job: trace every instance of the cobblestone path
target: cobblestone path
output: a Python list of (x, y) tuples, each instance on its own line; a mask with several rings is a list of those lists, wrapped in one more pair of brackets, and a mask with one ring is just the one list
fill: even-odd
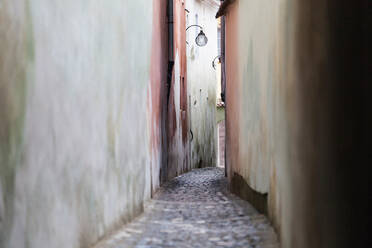
[(163, 186), (151, 201), (146, 204), (144, 213), (112, 236), (98, 244), (96, 248), (128, 248), (132, 247), (139, 248), (156, 248), (164, 247), (169, 248), (248, 247), (261, 247), (270, 248), (279, 247), (276, 236), (266, 217), (258, 213), (250, 204), (227, 191), (227, 182), (222, 168), (207, 168), (194, 170), (178, 177)]

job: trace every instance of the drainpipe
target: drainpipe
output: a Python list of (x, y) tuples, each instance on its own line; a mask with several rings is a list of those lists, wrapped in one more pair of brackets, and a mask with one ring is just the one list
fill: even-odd
[(225, 100), (226, 81), (225, 61), (225, 37), (226, 33), (225, 26), (225, 16), (221, 16), (221, 98), (224, 103), (226, 103)]
[(173, 4), (173, 0), (167, 0), (167, 11), (166, 16), (167, 14), (168, 36), (168, 63), (166, 85), (165, 84), (166, 101), (164, 101), (164, 107), (163, 105), (164, 111), (163, 110), (164, 115), (163, 118), (165, 131), (163, 135), (164, 149), (166, 149), (166, 156), (163, 160), (163, 165), (160, 172), (160, 182), (163, 183), (168, 180), (168, 115), (171, 85), (172, 81), (174, 62), (174, 27)]
[[(226, 45), (225, 39), (226, 35), (225, 21), (225, 17), (224, 15), (219, 17), (221, 17), (221, 66), (221, 98), (222, 100), (225, 104), (225, 126), (227, 122), (226, 116), (227, 118), (227, 109), (225, 97), (226, 95), (226, 72), (225, 53), (226, 49), (225, 45)], [(225, 175), (227, 178), (228, 174), (227, 161), (226, 155), (227, 157), (226, 146), (226, 125), (225, 127), (225, 150), (224, 154), (225, 158)], [(221, 5), (222, 5), (224, 0), (221, 0)]]
[(173, 5), (173, 0), (168, 0), (167, 7), (168, 28), (168, 62), (167, 83), (167, 103), (169, 103), (170, 92), (172, 79), (172, 75), (174, 63), (174, 26)]

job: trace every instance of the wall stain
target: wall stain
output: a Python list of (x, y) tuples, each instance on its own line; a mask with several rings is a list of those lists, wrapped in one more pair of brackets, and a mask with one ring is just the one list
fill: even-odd
[[(24, 153), (22, 145), (24, 141), (23, 132), (26, 109), (27, 83), (32, 81), (31, 75), (35, 54), (34, 50), (33, 27), (31, 17), (30, 9), (27, 1), (24, 9), (26, 16), (24, 23), (20, 22), (14, 17), (9, 15), (8, 9), (12, 8), (12, 3), (5, 1), (0, 8), (0, 107), (0, 180), (4, 206), (3, 205), (4, 216), (0, 222), (0, 231), (4, 226), (8, 229), (0, 232), (0, 247), (6, 246), (10, 230), (9, 226), (13, 225), (14, 210), (15, 178), (17, 168), (22, 165)], [(11, 53), (13, 56), (6, 56)]]

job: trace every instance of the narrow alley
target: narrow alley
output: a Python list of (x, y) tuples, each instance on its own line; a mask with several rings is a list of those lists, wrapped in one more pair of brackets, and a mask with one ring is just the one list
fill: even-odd
[(108, 238), (98, 244), (95, 248), (171, 248), (175, 247), (179, 248), (234, 247), (259, 248), (279, 248), (277, 237), (268, 220), (264, 215), (258, 213), (249, 203), (230, 193), (227, 188), (228, 183), (222, 168), (211, 167), (202, 169), (195, 169), (174, 179), (163, 186), (151, 201), (147, 203), (143, 214)]
[(371, 176), (371, 127), (371, 62), (372, 0), (0, 0), (0, 248), (303, 248), (371, 248)]

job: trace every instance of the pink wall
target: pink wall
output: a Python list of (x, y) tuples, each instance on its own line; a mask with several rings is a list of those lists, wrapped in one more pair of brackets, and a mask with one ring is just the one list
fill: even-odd
[(225, 57), (226, 65), (226, 97), (225, 95), (226, 108), (226, 165), (228, 169), (228, 175), (231, 180), (232, 167), (238, 163), (237, 159), (239, 152), (239, 148), (237, 140), (239, 140), (239, 109), (240, 107), (238, 102), (239, 90), (238, 80), (237, 76), (239, 75), (238, 68), (239, 68), (237, 59), (238, 55), (238, 46), (237, 42), (238, 36), (238, 22), (237, 5), (235, 4), (230, 7), (225, 19), (226, 23), (226, 53)]
[(185, 4), (185, 0), (174, 0), (174, 48), (174, 55), (175, 65), (173, 69), (173, 73), (168, 110), (168, 148), (169, 152), (168, 157), (168, 177), (174, 177), (188, 170), (189, 169), (188, 138), (188, 134), (187, 97), (187, 81), (186, 72), (187, 68), (186, 53), (186, 25)]
[(160, 169), (166, 165), (166, 161), (164, 158), (166, 155), (166, 144), (164, 144), (162, 137), (165, 137), (165, 127), (166, 91), (165, 83), (167, 79), (166, 78), (168, 58), (168, 30), (166, 14), (167, 6), (167, 0), (153, 0), (153, 24), (152, 39), (151, 62), (151, 80), (148, 95), (149, 123), (149, 127), (151, 132), (150, 136), (151, 166), (151, 189), (152, 193), (160, 186)]
[(367, 133), (361, 128), (366, 125), (363, 118), (365, 112), (363, 94), (365, 90), (360, 77), (362, 60), (356, 58), (363, 53), (358, 26), (362, 14), (361, 1), (316, 0), (312, 1), (302, 0), (298, 1), (284, 0), (278, 1), (234, 0), (228, 8), (226, 19), (226, 128), (227, 164), (231, 190), (250, 202), (260, 211), (268, 214), (279, 234), (281, 246), (286, 248), (339, 247), (371, 247), (367, 245), (359, 245), (367, 235), (362, 234), (365, 228), (358, 224), (364, 221), (367, 206), (364, 202), (368, 193), (361, 177), (361, 165), (365, 165), (360, 138)]
[(154, 192), (160, 183), (160, 177), (161, 171), (166, 172), (162, 177), (161, 181), (169, 179), (182, 173), (190, 170), (189, 157), (189, 138), (187, 84), (186, 36), (186, 23), (185, 0), (173, 0), (173, 35), (174, 63), (169, 93), (169, 99), (167, 99), (167, 88), (166, 84), (167, 80), (168, 60), (168, 43), (167, 0), (153, 0), (153, 24), (151, 66), (151, 83), (148, 94), (148, 103), (149, 125), (151, 132), (151, 139), (150, 144), (151, 156), (152, 192)]

